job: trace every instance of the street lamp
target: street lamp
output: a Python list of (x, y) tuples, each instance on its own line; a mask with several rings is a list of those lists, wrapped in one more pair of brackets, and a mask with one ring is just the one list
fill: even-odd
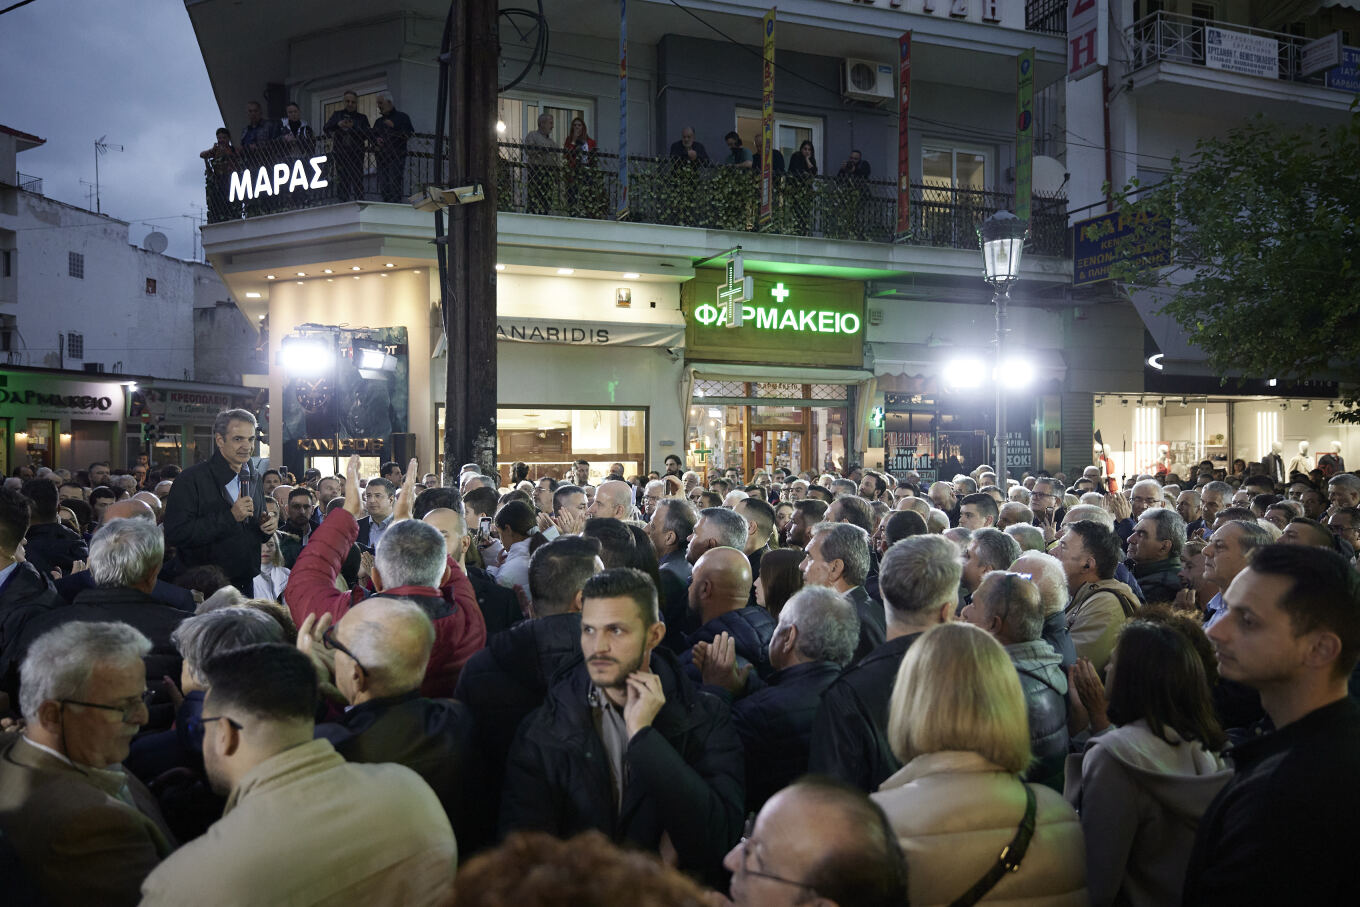
[(1004, 374), (1007, 307), (1010, 285), (1018, 277), (1027, 225), (1013, 214), (1003, 210), (993, 214), (979, 228), (980, 244), (983, 252), (985, 281), (994, 289), (993, 300), (996, 308), (995, 391), (995, 467), (998, 484), (1005, 494), (1007, 476), (1005, 452), (1005, 389), (1007, 380)]

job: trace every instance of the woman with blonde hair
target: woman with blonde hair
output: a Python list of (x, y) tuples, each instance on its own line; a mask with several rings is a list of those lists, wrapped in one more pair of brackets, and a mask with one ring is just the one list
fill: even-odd
[(897, 675), (890, 703), (888, 737), (892, 750), (905, 767), (885, 781), (873, 798), (889, 817), (907, 859), (911, 905), (966, 905), (980, 902), (1087, 905), (1084, 844), (1077, 814), (1055, 791), (1019, 780), (1032, 759), (1025, 701), (1016, 670), (1000, 643), (984, 630), (961, 622), (932, 627), (908, 649)]

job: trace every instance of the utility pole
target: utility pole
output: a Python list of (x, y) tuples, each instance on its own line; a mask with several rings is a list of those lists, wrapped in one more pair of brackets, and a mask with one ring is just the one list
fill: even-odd
[(496, 160), (498, 156), (495, 135), (498, 63), (497, 4), (494, 0), (460, 0), (453, 11), (449, 66), (449, 185), (483, 184), (486, 199), (478, 203), (449, 207), (450, 227), (447, 239), (448, 278), (443, 310), (447, 347), (444, 480), (451, 485), (462, 463), (477, 463), (484, 474), (496, 476), (497, 351), (496, 346)]

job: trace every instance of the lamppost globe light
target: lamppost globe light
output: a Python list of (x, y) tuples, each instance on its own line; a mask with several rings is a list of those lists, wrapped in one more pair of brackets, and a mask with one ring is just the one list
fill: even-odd
[(983, 222), (978, 232), (984, 260), (984, 277), (992, 287), (1005, 288), (1018, 277), (1024, 242), (1028, 225), (1013, 214), (1005, 210), (997, 212)]

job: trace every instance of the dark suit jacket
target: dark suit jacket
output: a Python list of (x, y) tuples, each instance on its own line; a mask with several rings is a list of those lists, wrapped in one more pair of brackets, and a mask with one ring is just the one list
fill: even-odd
[(215, 564), (225, 571), (231, 583), (249, 597), (253, 594), (253, 579), (259, 572), (261, 546), (266, 539), (256, 520), (265, 513), (262, 486), (259, 480), (251, 483), (256, 517), (238, 523), (231, 514), (232, 502), (226, 492), (226, 486), (236, 474), (217, 450), (209, 461), (186, 468), (175, 481), (166, 505), (164, 527), (166, 544), (176, 548), (181, 562), (188, 566)]
[(173, 848), (173, 841), (162, 820), (154, 798), (134, 776), (125, 777), (135, 808), (118, 799), (103, 775), (91, 776), (26, 742), (18, 735), (6, 735), (0, 741), (0, 831), (11, 845), (50, 907), (117, 907), (139, 903), (141, 882)]
[(687, 649), (686, 635), (696, 629), (689, 614), (688, 591), (692, 576), (692, 568), (685, 557), (684, 551), (673, 551), (659, 562), (660, 587), (659, 591), (659, 603), (666, 628), (666, 635), (662, 644), (677, 654)]
[(488, 637), (511, 627), (524, 619), (518, 597), (514, 591), (501, 586), (482, 569), (469, 565), (466, 572), (473, 588), (486, 625), (486, 632)]
[[(158, 580), (150, 596), (157, 601), (192, 615), (196, 609), (196, 603), (190, 590)], [(87, 589), (96, 588), (92, 575), (87, 569), (67, 576), (56, 582), (55, 587), (61, 598), (68, 602), (73, 602), (80, 593)]]
[(858, 586), (845, 593), (846, 598), (853, 604), (860, 621), (860, 635), (858, 644), (851, 664), (856, 664), (886, 640), (886, 618), (882, 604), (872, 600), (864, 586)]
[(50, 575), (52, 568), (59, 568), (64, 575), (70, 573), (74, 561), (88, 559), (88, 546), (81, 536), (59, 523), (30, 524), (25, 540), (25, 558), (44, 574)]

